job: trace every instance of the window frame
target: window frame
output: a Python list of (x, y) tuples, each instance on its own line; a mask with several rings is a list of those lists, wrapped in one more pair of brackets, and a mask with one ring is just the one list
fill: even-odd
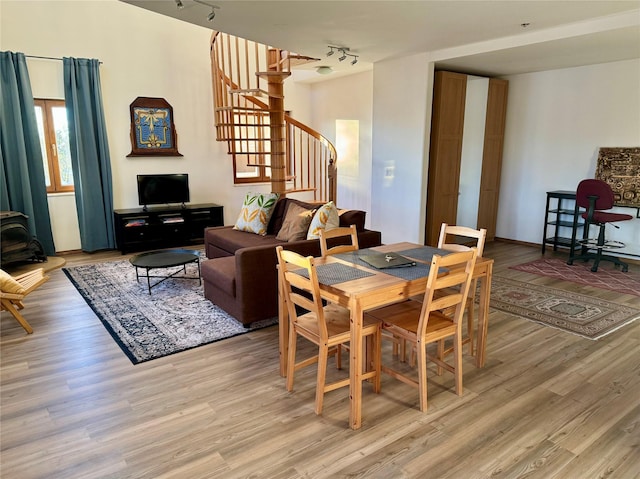
[(46, 157), (48, 168), (50, 184), (46, 188), (47, 193), (66, 193), (75, 191), (74, 185), (62, 185), (60, 170), (58, 159), (58, 152), (53, 119), (52, 108), (57, 108), (62, 107), (66, 109), (65, 100), (47, 99), (38, 98), (34, 100), (34, 107), (41, 107), (44, 132)]

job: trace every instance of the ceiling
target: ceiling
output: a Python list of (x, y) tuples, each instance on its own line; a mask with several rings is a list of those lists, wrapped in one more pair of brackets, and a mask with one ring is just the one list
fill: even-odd
[[(324, 0), (273, 1), (269, 0), (181, 0), (184, 8), (178, 9), (175, 0), (121, 0), (121, 1), (207, 28), (224, 32), (319, 59), (306, 67), (308, 81), (323, 80), (372, 68), (373, 63), (428, 51), (429, 57), (439, 68), (490, 76), (513, 74), (640, 58), (640, 0), (626, 1), (569, 0), (539, 1), (517, 0), (374, 1)], [(339, 62), (336, 55), (327, 58), (328, 45), (350, 48), (350, 53), (358, 55), (358, 63), (352, 66), (349, 61)], [(317, 75), (315, 68), (322, 65), (333, 67), (334, 75)], [(212, 10), (209, 5), (215, 5), (215, 18), (208, 22), (207, 17)]]

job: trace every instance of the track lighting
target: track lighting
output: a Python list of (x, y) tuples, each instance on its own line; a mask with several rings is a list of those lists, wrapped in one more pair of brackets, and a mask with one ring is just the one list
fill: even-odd
[(338, 57), (338, 61), (342, 62), (349, 56), (353, 58), (350, 65), (355, 65), (358, 61), (358, 55), (356, 55), (349, 53), (350, 49), (349, 47), (341, 47), (329, 45), (329, 50), (326, 55), (331, 57), (337, 50), (342, 55)]
[(182, 1), (180, 0), (175, 0), (176, 6), (179, 9), (183, 9), (184, 7), (184, 5)]
[[(213, 21), (216, 15), (216, 14), (215, 10), (220, 8), (220, 7), (216, 5), (210, 4), (202, 0), (192, 0), (196, 3), (207, 6), (211, 8), (211, 12), (207, 15), (207, 19), (210, 23), (211, 22)], [(175, 0), (177, 5), (179, 1), (180, 3), (181, 4), (182, 4), (182, 0)]]

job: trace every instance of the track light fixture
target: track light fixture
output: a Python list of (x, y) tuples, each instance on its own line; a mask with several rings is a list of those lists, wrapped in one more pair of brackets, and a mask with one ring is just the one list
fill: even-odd
[(349, 53), (350, 49), (349, 47), (341, 47), (329, 45), (329, 50), (326, 55), (328, 57), (333, 55), (337, 51), (342, 55), (337, 59), (341, 62), (344, 61), (348, 57), (352, 57), (351, 65), (355, 65), (358, 61), (358, 55), (356, 55)]
[(184, 5), (182, 1), (180, 0), (175, 0), (176, 6), (179, 9), (183, 9), (184, 7)]
[[(207, 2), (200, 0), (192, 0), (196, 3), (207, 6), (211, 8), (211, 12), (207, 15), (207, 19), (209, 22), (213, 21), (216, 15), (216, 14), (215, 10), (220, 8), (219, 6), (207, 3)], [(181, 3), (183, 2), (180, 0), (176, 0), (177, 5), (179, 1)]]

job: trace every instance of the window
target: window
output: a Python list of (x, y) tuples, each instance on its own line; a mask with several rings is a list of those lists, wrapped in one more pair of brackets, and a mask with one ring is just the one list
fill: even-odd
[(36, 99), (34, 102), (44, 166), (47, 189), (47, 193), (73, 192), (74, 188), (69, 142), (68, 128), (65, 104), (63, 100), (52, 100)]

